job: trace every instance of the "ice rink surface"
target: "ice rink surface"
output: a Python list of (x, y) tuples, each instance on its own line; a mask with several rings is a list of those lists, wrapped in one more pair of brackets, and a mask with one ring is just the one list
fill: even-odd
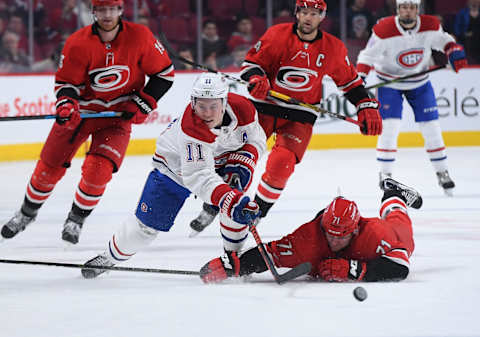
[[(79, 270), (54, 267), (0, 264), (0, 337), (59, 336), (79, 337), (98, 336), (144, 336), (167, 337), (180, 336), (267, 337), (340, 336), (480, 336), (479, 312), (480, 294), (480, 147), (448, 148), (450, 173), (457, 185), (453, 199), (443, 195), (424, 150), (420, 148), (399, 150), (394, 177), (417, 188), (424, 197), (423, 209), (410, 211), (414, 224), (416, 248), (411, 259), (410, 275), (404, 282), (362, 284), (368, 292), (368, 300), (357, 302), (352, 295), (355, 283), (339, 284), (299, 280), (280, 286), (274, 283), (269, 273), (257, 274), (247, 281), (235, 280), (216, 285), (204, 285), (197, 276), (191, 276), (122, 272), (112, 272), (92, 280), (83, 280)], [(0, 243), (0, 258), (77, 263), (82, 263), (102, 251), (114, 230), (134, 209), (150, 167), (150, 157), (127, 157), (122, 168), (109, 185), (102, 201), (86, 222), (79, 245), (66, 250), (60, 238), (62, 225), (69, 210), (80, 173), (81, 160), (75, 160), (64, 178), (41, 210), (36, 222), (12, 240)], [(356, 201), (363, 216), (378, 216), (380, 195), (374, 149), (350, 150), (310, 151), (296, 170), (281, 198), (257, 229), (265, 242), (278, 238), (310, 219), (334, 197), (339, 186), (343, 195)], [(216, 221), (197, 238), (188, 238), (189, 222), (199, 213), (201, 201), (190, 196), (169, 233), (160, 233), (153, 245), (133, 257), (125, 266), (197, 270), (206, 262), (223, 252)], [(2, 225), (20, 206), (34, 162), (0, 163), (0, 220)], [(264, 167), (264, 159), (258, 166), (256, 181)], [(250, 237), (247, 246), (255, 245)]]

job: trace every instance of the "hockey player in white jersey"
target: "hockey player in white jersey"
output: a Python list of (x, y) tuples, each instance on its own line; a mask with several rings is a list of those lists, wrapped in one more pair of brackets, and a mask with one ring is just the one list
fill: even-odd
[[(192, 89), (191, 102), (186, 108), (182, 116), (172, 122), (159, 137), (156, 144), (156, 151), (153, 157), (153, 169), (147, 179), (134, 216), (125, 221), (121, 227), (114, 233), (103, 253), (86, 262), (85, 266), (110, 266), (127, 260), (141, 249), (147, 246), (158, 236), (170, 230), (178, 213), (191, 191), (205, 202), (220, 208), (220, 229), (225, 251), (239, 251), (248, 235), (248, 224), (260, 215), (258, 205), (242, 192), (230, 186), (233, 180), (251, 181), (256, 163), (266, 150), (266, 136), (258, 121), (257, 113), (252, 103), (242, 96), (228, 92), (228, 84), (220, 75), (209, 73), (202, 73), (195, 82)], [(82, 275), (86, 278), (92, 278), (101, 274), (103, 270), (83, 268)]]
[[(397, 0), (397, 15), (380, 19), (373, 28), (372, 34), (365, 49), (360, 52), (357, 63), (357, 71), (364, 79), (371, 69), (375, 69), (377, 77), (383, 81), (389, 81), (396, 78), (421, 72), (428, 69), (431, 58), (431, 49), (437, 50), (445, 53), (453, 70), (457, 72), (467, 64), (463, 47), (455, 43), (454, 38), (443, 30), (439, 21), (435, 16), (419, 15), (421, 0)], [(377, 142), (377, 160), (380, 165), (380, 182), (387, 176), (391, 176), (397, 150), (397, 140), (401, 125), (403, 96), (407, 99), (414, 112), (415, 120), (418, 124), (425, 141), (425, 148), (437, 176), (439, 184), (444, 190), (447, 195), (452, 195), (452, 191), (455, 185), (448, 173), (446, 151), (440, 128), (438, 112), (434, 91), (427, 75), (421, 75), (407, 80), (386, 85), (378, 89), (378, 99), (382, 105), (380, 111), (383, 121), (383, 131)]]

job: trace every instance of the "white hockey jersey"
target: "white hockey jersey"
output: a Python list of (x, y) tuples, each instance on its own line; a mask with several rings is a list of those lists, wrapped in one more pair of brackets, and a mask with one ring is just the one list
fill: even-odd
[[(375, 69), (378, 78), (383, 81), (389, 81), (396, 78), (417, 73), (428, 69), (431, 61), (431, 51), (432, 49), (444, 52), (445, 46), (451, 42), (455, 42), (454, 38), (443, 30), (437, 16), (421, 15), (417, 18), (417, 26), (409, 31), (402, 28), (398, 20), (398, 16), (392, 16), (380, 19), (373, 28), (372, 34), (365, 48), (360, 52), (357, 62), (357, 70), (361, 76), (366, 76), (372, 67)], [(418, 77), (414, 77), (404, 81), (391, 84), (386, 86), (394, 89), (407, 90), (416, 88), (424, 84), (428, 81), (428, 73)]]
[(205, 123), (195, 114), (190, 104), (186, 108), (182, 116), (174, 120), (157, 139), (156, 146), (156, 152), (153, 158), (153, 164), (158, 170), (179, 184), (185, 187), (198, 196), (204, 201), (214, 205), (218, 205), (223, 195), (232, 190), (214, 170), (226, 158), (226, 154), (243, 148), (254, 154), (255, 163), (266, 151), (266, 136), (258, 121), (258, 116), (255, 108), (249, 100), (242, 96), (230, 92), (225, 112), (230, 117), (231, 123), (218, 129), (209, 129)]

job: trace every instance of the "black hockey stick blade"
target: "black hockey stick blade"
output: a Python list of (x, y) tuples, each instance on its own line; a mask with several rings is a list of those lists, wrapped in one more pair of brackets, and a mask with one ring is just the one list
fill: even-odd
[(276, 279), (277, 283), (281, 285), (296, 278), (306, 274), (310, 273), (312, 266), (310, 262), (305, 262), (291, 269), (283, 274), (278, 274), (277, 278)]
[(39, 265), (44, 266), (50, 266), (70, 268), (84, 269), (96, 269), (114, 271), (136, 272), (155, 273), (169, 274), (186, 275), (199, 275), (199, 271), (177, 270), (167, 269), (145, 268), (130, 267), (110, 266), (87, 266), (83, 264), (62, 263), (54, 262), (35, 261), (17, 260), (0, 259), (0, 263), (15, 264)]

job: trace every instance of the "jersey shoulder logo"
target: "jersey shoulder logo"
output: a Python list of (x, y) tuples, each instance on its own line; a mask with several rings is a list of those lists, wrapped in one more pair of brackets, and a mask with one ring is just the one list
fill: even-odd
[(278, 86), (292, 91), (303, 92), (308, 91), (312, 89), (313, 83), (318, 77), (318, 73), (316, 71), (306, 68), (302, 68), (290, 66), (285, 66), (279, 68), (275, 82)]
[(128, 83), (130, 75), (130, 70), (128, 66), (118, 65), (109, 66), (109, 67), (93, 69), (89, 72), (89, 76), (91, 84), (91, 88), (95, 91), (102, 92), (107, 92), (116, 90), (123, 87)]
[(400, 52), (397, 57), (396, 60), (399, 65), (403, 67), (410, 68), (414, 67), (421, 63), (424, 57), (424, 48), (413, 48), (415, 49), (411, 49), (405, 50)]

